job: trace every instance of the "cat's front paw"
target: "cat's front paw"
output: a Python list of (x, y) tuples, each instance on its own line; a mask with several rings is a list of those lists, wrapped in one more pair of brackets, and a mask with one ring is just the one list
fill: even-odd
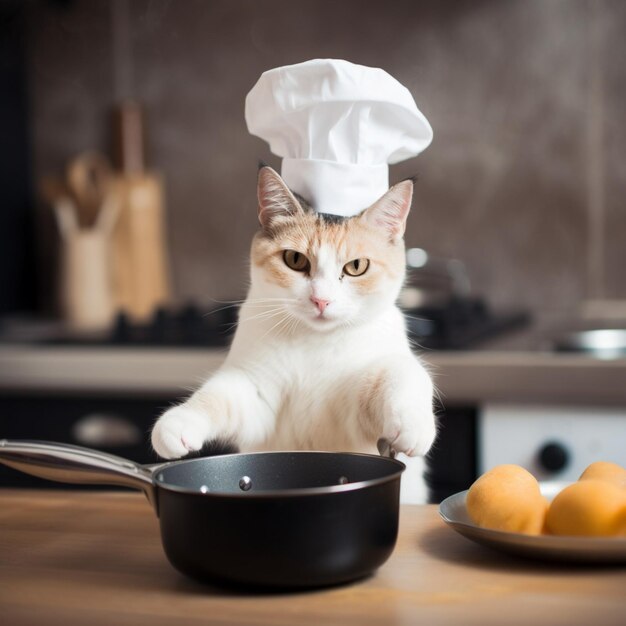
[(436, 426), (432, 408), (428, 406), (421, 407), (417, 406), (394, 406), (394, 403), (390, 403), (387, 414), (383, 416), (382, 437), (389, 442), (391, 448), (397, 452), (403, 453), (409, 456), (425, 456), (431, 447), (436, 437)]
[(376, 435), (386, 440), (395, 451), (411, 456), (424, 456), (433, 444), (436, 434), (436, 426), (433, 408), (433, 384), (428, 374), (416, 360), (410, 359), (395, 361), (386, 365), (367, 387), (368, 413)]
[(433, 410), (432, 389), (429, 379), (424, 379), (427, 383), (413, 387), (407, 382), (400, 384), (399, 377), (394, 380), (388, 378), (388, 384), (383, 387), (383, 401), (380, 406), (380, 427), (382, 431), (382, 436), (396, 452), (402, 452), (408, 456), (424, 456), (430, 449), (435, 439), (437, 432)]
[(191, 452), (201, 449), (208, 435), (208, 417), (197, 410), (183, 405), (168, 410), (157, 421), (152, 431), (151, 439), (153, 448), (160, 457), (167, 459), (181, 458)]

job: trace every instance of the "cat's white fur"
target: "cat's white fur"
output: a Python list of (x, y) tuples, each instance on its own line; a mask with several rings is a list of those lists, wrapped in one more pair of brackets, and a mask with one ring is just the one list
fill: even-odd
[[(426, 491), (422, 477), (424, 456), (434, 440), (433, 387), (429, 374), (409, 347), (402, 314), (394, 304), (404, 278), (383, 282), (382, 291), (358, 298), (349, 281), (339, 279), (345, 259), (339, 259), (334, 248), (323, 245), (317, 250), (309, 278), (303, 274), (287, 292), (253, 262), (251, 268), (251, 287), (239, 315), (239, 324), (230, 350), (222, 367), (186, 402), (167, 411), (157, 422), (152, 432), (152, 443), (159, 456), (172, 459), (201, 448), (206, 440), (231, 438), (242, 452), (265, 450), (327, 450), (377, 453), (376, 442), (380, 437), (389, 440), (409, 466), (402, 479), (402, 502), (425, 502)], [(411, 189), (390, 190), (386, 203), (371, 213), (386, 219), (390, 210), (404, 202), (400, 237), (410, 204)], [(322, 314), (310, 298), (314, 297), (332, 302)], [(284, 198), (278, 204), (272, 208), (285, 211)], [(261, 223), (264, 198), (260, 195)]]

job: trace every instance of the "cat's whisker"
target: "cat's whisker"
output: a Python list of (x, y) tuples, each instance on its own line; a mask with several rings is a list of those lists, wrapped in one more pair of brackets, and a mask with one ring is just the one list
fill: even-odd
[(288, 336), (292, 336), (294, 335), (297, 328), (298, 322), (297, 318), (294, 317), (293, 316), (288, 325), (288, 327), (285, 334)]
[(278, 297), (264, 297), (262, 298), (250, 298), (245, 301), (249, 302), (270, 301), (292, 301), (296, 299), (294, 298)]
[(296, 300), (292, 301), (287, 301), (279, 303), (273, 302), (275, 303), (258, 304), (246, 305), (246, 308), (266, 308), (272, 306), (290, 304)]
[(239, 307), (246, 302), (246, 306), (255, 307), (261, 307), (266, 306), (269, 304), (295, 302), (296, 298), (288, 298), (276, 297), (274, 298), (259, 298), (228, 301), (222, 301), (212, 300), (214, 301), (225, 305), (225, 306), (212, 310), (203, 315), (203, 317), (207, 317), (213, 314), (232, 308)]
[(252, 308), (261, 309), (280, 306), (285, 306), (297, 302), (297, 299), (277, 299), (265, 302), (260, 301), (252, 301), (245, 304), (245, 309)]
[(242, 304), (246, 301), (245, 299), (237, 300), (227, 300), (223, 301), (210, 298), (209, 300), (213, 303), (217, 304), (230, 305), (235, 305)]
[(260, 341), (263, 339), (275, 329), (285, 322), (286, 319), (287, 321), (290, 317), (288, 313), (285, 313), (283, 317), (275, 324), (269, 329), (265, 332), (259, 340)]
[(231, 330), (242, 323), (247, 322), (254, 320), (261, 319), (270, 319), (284, 312), (284, 307), (280, 306), (268, 311), (263, 311), (249, 317), (243, 317), (236, 321), (228, 325), (229, 326), (228, 330)]
[(260, 300), (252, 300), (246, 303), (246, 306), (265, 306), (273, 304), (295, 301), (292, 299), (274, 299), (265, 301), (258, 299)]
[(290, 302), (295, 300), (295, 298), (277, 297), (270, 298), (251, 298), (244, 301), (245, 304), (260, 303), (285, 302)]
[(206, 318), (212, 315), (220, 312), (225, 310), (235, 308), (241, 306), (238, 304), (231, 304), (219, 308), (217, 309), (213, 309), (202, 315), (202, 317)]
[(233, 330), (237, 328), (242, 322), (253, 318), (241, 318), (241, 316), (237, 316), (239, 317), (234, 321), (229, 323), (224, 323), (219, 326), (224, 334), (231, 334)]
[[(259, 305), (255, 307), (250, 307), (253, 308), (258, 309), (262, 309), (261, 314), (264, 311), (287, 310), (285, 304), (281, 303), (275, 303), (273, 304)], [(243, 309), (242, 312), (245, 312), (245, 309)]]
[(300, 320), (295, 316), (289, 316), (292, 318), (287, 326), (286, 334), (288, 335), (292, 334), (296, 330)]
[(296, 331), (299, 327), (301, 323), (301, 320), (298, 318), (294, 316), (294, 331)]
[(264, 311), (248, 317), (241, 318), (238, 323), (247, 322), (254, 320), (261, 319), (270, 319), (281, 313), (285, 312), (283, 307), (269, 311)]
[(287, 312), (286, 313), (286, 322), (283, 326), (279, 328), (278, 335), (276, 336), (288, 335), (288, 331), (293, 319), (291, 315)]
[(282, 319), (281, 322), (276, 325), (274, 337), (275, 340), (283, 339), (285, 334), (285, 330), (287, 326), (289, 323), (289, 319)]
[[(228, 332), (242, 323), (257, 320), (264, 320), (273, 318), (282, 313), (285, 313), (285, 307), (283, 303), (279, 304), (275, 303), (273, 304), (257, 305), (256, 308), (266, 309), (254, 315), (244, 317), (240, 317), (237, 321), (227, 325), (226, 333)], [(273, 300), (284, 300), (277, 298)], [(294, 299), (283, 299), (286, 300), (296, 300)]]
[(277, 301), (294, 300), (294, 298), (276, 297), (264, 297), (262, 298), (247, 298), (239, 300), (227, 300), (223, 301), (212, 299), (210, 299), (214, 302), (218, 304), (242, 304), (247, 302), (272, 301)]
[(424, 322), (432, 321), (427, 318), (424, 318), (410, 315), (403, 312), (403, 316), (406, 318), (412, 319), (418, 321), (426, 321)]
[(225, 305), (216, 309), (213, 309), (204, 314), (203, 313), (203, 317), (208, 317), (211, 315), (228, 309), (240, 307), (246, 300), (219, 301), (214, 299), (210, 299), (214, 302)]
[(276, 337), (278, 338), (286, 334), (288, 328), (291, 322), (292, 316), (287, 314), (280, 324), (277, 324), (276, 333)]

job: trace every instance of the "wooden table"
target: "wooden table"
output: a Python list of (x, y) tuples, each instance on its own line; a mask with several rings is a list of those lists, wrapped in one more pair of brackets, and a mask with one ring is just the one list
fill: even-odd
[(104, 624), (126, 625), (237, 624), (323, 625), (340, 624), (453, 624), (471, 625), (548, 624), (609, 626), (626, 624), (626, 567), (615, 568), (557, 566), (516, 559), (491, 552), (455, 534), (440, 521), (435, 506), (407, 506), (402, 509), (400, 539), (392, 557), (372, 578), (346, 586), (303, 593), (264, 595), (218, 589), (186, 579), (169, 565), (161, 549), (157, 520), (141, 494), (89, 492), (0, 490), (0, 623), (7, 626), (59, 624), (89, 626)]

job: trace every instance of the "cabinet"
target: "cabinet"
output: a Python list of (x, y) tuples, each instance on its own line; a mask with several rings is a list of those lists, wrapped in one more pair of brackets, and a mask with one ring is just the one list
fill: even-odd
[[(159, 460), (149, 444), (149, 433), (156, 417), (176, 399), (172, 398), (144, 398), (120, 396), (99, 396), (10, 394), (0, 397), (0, 437), (10, 439), (31, 439), (55, 441), (95, 448), (142, 463), (153, 463)], [(0, 464), (0, 486), (30, 487), (47, 488), (64, 486), (59, 483), (53, 483), (21, 473)]]

